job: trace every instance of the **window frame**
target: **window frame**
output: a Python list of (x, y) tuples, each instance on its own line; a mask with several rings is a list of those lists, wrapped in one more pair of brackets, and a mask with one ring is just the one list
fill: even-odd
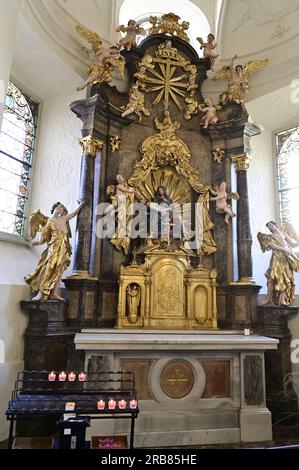
[[(282, 221), (281, 216), (281, 209), (279, 191), (280, 193), (279, 182), (278, 161), (279, 155), (277, 152), (277, 147), (276, 142), (277, 134), (289, 131), (289, 130), (299, 128), (299, 120), (297, 119), (290, 122), (286, 125), (280, 127), (272, 131), (272, 139), (273, 157), (274, 155), (273, 161), (275, 184), (274, 183), (275, 191), (275, 214), (277, 223), (281, 225)], [(299, 255), (299, 247), (294, 247), (294, 252)]]
[(40, 130), (40, 126), (42, 111), (42, 100), (30, 90), (25, 86), (20, 83), (14, 76), (10, 76), (9, 81), (15, 85), (19, 90), (23, 94), (27, 97), (34, 101), (38, 106), (37, 122), (35, 140), (35, 144), (34, 149), (32, 155), (32, 161), (31, 174), (28, 191), (28, 197), (25, 211), (24, 234), (25, 235), (21, 236), (5, 232), (0, 230), (0, 242), (4, 242), (11, 243), (19, 245), (27, 246), (31, 246), (31, 241), (28, 235), (29, 223), (29, 218), (31, 210), (32, 198), (33, 182), (35, 174), (36, 157), (37, 153)]

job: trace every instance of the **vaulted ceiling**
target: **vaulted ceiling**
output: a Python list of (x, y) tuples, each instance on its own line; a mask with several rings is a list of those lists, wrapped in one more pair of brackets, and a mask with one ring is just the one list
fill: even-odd
[[(217, 38), (219, 58), (218, 65), (226, 64), (234, 54), (238, 54), (240, 63), (245, 63), (249, 60), (254, 59), (269, 58), (269, 65), (255, 75), (252, 81), (252, 90), (248, 99), (254, 99), (264, 94), (288, 85), (299, 76), (299, 0), (193, 0), (193, 4), (202, 10)], [(49, 49), (74, 72), (81, 76), (85, 75), (88, 61), (82, 50), (82, 43), (74, 28), (75, 24), (80, 23), (90, 29), (99, 33), (105, 43), (112, 44), (117, 41), (118, 36), (115, 30), (119, 23), (119, 12), (124, 0), (27, 0), (24, 4), (22, 15), (29, 24), (35, 39), (40, 38), (40, 51), (45, 46)], [(20, 34), (30, 35), (30, 30), (23, 25), (23, 29), (19, 33), (19, 38), (17, 46), (16, 57), (24, 57), (24, 46)], [(205, 92), (213, 95), (218, 93), (223, 84), (210, 80), (205, 83)], [(192, 0), (178, 0), (179, 4), (187, 4)], [(173, 9), (175, 12), (175, 0), (172, 0)], [(198, 35), (201, 35), (199, 24)], [(143, 2), (148, 6), (150, 2)]]

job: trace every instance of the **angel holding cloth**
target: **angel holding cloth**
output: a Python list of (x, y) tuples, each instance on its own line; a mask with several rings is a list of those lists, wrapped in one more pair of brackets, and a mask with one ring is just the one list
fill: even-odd
[(261, 305), (265, 305), (273, 302), (279, 306), (287, 306), (293, 301), (295, 294), (294, 271), (299, 272), (299, 258), (293, 253), (292, 248), (299, 245), (299, 237), (295, 232), (291, 224), (285, 222), (281, 230), (274, 221), (269, 221), (266, 226), (272, 234), (257, 233), (257, 237), (263, 252), (272, 250), (272, 255), (269, 267), (265, 274), (267, 281), (267, 296)]
[(79, 200), (77, 210), (69, 214), (65, 206), (59, 202), (54, 204), (51, 211), (52, 217), (49, 218), (41, 213), (40, 210), (34, 212), (31, 216), (29, 221), (31, 232), (31, 238), (34, 239), (39, 231), (41, 234), (40, 239), (32, 243), (32, 246), (38, 246), (46, 243), (47, 247), (42, 254), (39, 261), (35, 272), (25, 277), (26, 282), (37, 295), (31, 299), (35, 301), (46, 300), (65, 300), (59, 296), (58, 291), (62, 275), (69, 265), (72, 251), (69, 239), (71, 235), (69, 224), (70, 220), (76, 217), (85, 203)]

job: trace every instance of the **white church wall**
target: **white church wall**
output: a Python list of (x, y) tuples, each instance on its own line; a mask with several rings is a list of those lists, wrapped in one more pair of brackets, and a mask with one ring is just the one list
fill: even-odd
[[(11, 78), (27, 93), (41, 102), (39, 120), (38, 140), (35, 154), (30, 205), (30, 212), (39, 209), (49, 216), (52, 204), (59, 200), (71, 209), (75, 207), (78, 196), (81, 158), (81, 149), (77, 141), (80, 136), (81, 121), (69, 110), (69, 102), (86, 97), (84, 92), (76, 93), (75, 88), (81, 79), (49, 49), (32, 30), (21, 15), (18, 27), (16, 46), (11, 74)], [(30, 290), (24, 281), (24, 276), (34, 270), (43, 247), (34, 248), (24, 245), (0, 241), (0, 299), (0, 340), (4, 346), (3, 356), (0, 362), (0, 433), (0, 441), (7, 438), (8, 427), (4, 414), (16, 376), (17, 371), (23, 369), (24, 334), (28, 319), (20, 308), (20, 301), (30, 299)], [(73, 233), (75, 232), (75, 221), (71, 224)], [(40, 48), (35, 48), (38, 42)]]
[[(248, 182), (250, 198), (250, 212), (253, 242), (252, 250), (253, 260), (253, 269), (254, 279), (258, 284), (263, 286), (260, 294), (266, 294), (266, 281), (264, 274), (269, 265), (271, 253), (262, 253), (256, 237), (258, 230), (267, 233), (265, 223), (269, 220), (275, 220), (279, 223), (279, 216), (275, 162), (276, 157), (275, 150), (274, 134), (276, 132), (299, 124), (299, 103), (295, 103), (291, 98), (293, 89), (290, 82), (290, 86), (281, 89), (269, 94), (249, 103), (247, 107), (252, 118), (265, 127), (262, 135), (252, 138), (252, 150), (251, 154), (253, 158), (250, 164), (250, 168), (248, 172)], [(290, 319), (289, 326), (291, 333), (293, 339), (299, 339), (299, 318), (298, 315)], [(299, 274), (295, 273), (296, 293), (296, 298), (294, 304), (299, 306)], [(299, 372), (299, 364), (292, 364), (293, 370)]]

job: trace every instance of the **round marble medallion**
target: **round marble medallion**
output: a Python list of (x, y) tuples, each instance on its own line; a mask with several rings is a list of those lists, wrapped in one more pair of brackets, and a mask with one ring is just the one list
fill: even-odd
[(181, 360), (169, 361), (162, 370), (160, 376), (160, 386), (163, 393), (168, 397), (174, 399), (180, 399), (185, 397), (190, 394), (194, 386), (195, 380), (194, 372), (192, 366), (185, 361)]

